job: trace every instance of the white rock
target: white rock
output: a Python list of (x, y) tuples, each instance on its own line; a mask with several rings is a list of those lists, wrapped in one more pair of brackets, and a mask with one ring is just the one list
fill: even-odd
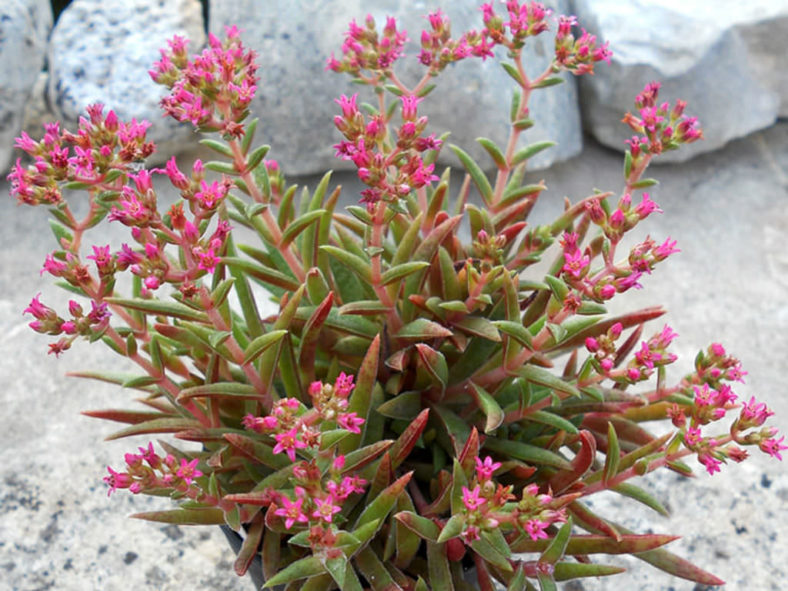
[[(397, 18), (399, 26), (408, 31), (410, 40), (405, 49), (406, 55), (394, 69), (405, 84), (415, 84), (425, 70), (416, 60), (421, 29), (429, 27), (425, 15), (442, 6), (452, 23), (453, 37), (457, 38), (464, 30), (483, 28), (478, 0), (463, 0), (450, 3), (438, 0), (403, 3), (396, 0), (325, 2), (321, 0), (303, 0), (258, 2), (254, 0), (211, 0), (209, 31), (222, 35), (224, 26), (236, 24), (242, 29), (242, 39), (260, 53), (258, 96), (252, 106), (253, 113), (261, 118), (262, 140), (272, 145), (271, 157), (281, 159), (286, 172), (292, 174), (316, 173), (329, 168), (347, 168), (347, 163), (335, 159), (332, 145), (342, 139), (332, 122), (339, 110), (332, 100), (340, 95), (359, 92), (366, 102), (374, 98), (369, 89), (352, 85), (348, 76), (325, 71), (326, 60), (333, 52), (339, 56), (344, 33), (351, 18), (361, 22), (371, 13), (380, 29), (389, 15)], [(491, 160), (475, 141), (478, 136), (490, 137), (505, 148), (509, 126), (508, 113), (514, 83), (494, 60), (467, 59), (441, 73), (437, 88), (419, 108), (430, 117), (430, 130), (438, 134), (451, 130), (450, 142), (460, 145), (488, 169), (493, 167)], [(530, 115), (538, 124), (520, 137), (523, 144), (550, 139), (560, 144), (542, 153), (529, 162), (533, 168), (541, 168), (579, 153), (582, 143), (575, 83), (568, 74), (567, 84), (533, 93)], [(532, 75), (540, 74), (552, 54), (552, 38), (549, 31), (530, 43), (528, 70)], [(460, 165), (449, 150), (443, 150), (443, 157), (453, 164)], [(560, 13), (567, 10), (567, 0), (557, 2)]]
[[(688, 103), (687, 114), (699, 117), (705, 140), (662, 155), (656, 162), (684, 161), (698, 154), (717, 149), (729, 141), (771, 125), (777, 117), (781, 98), (787, 102), (788, 74), (775, 62), (784, 60), (788, 45), (788, 2), (763, 0), (747, 3), (727, 0), (711, 3), (700, 0), (639, 0), (628, 2), (613, 0), (574, 0), (573, 7), (582, 25), (609, 42), (614, 55), (611, 66), (597, 68), (595, 76), (585, 77), (581, 84), (581, 101), (585, 125), (602, 144), (624, 150), (623, 140), (632, 134), (620, 121), (625, 112), (634, 109), (634, 99), (648, 81), (661, 81), (660, 100), (685, 99)], [(764, 32), (772, 33), (769, 38), (758, 37)], [(782, 35), (772, 34), (782, 28)]]
[(0, 5), (0, 172), (6, 171), (13, 157), (13, 140), (21, 130), (24, 108), (44, 63), (47, 39), (53, 19), (51, 6), (49, 0), (4, 0)]
[(166, 89), (155, 84), (146, 73), (160, 56), (159, 49), (165, 47), (167, 39), (177, 34), (192, 39), (191, 50), (198, 51), (205, 40), (201, 3), (197, 0), (171, 0), (167, 2), (153, 0), (107, 1), (97, 0), (74, 0), (62, 13), (52, 33), (49, 55), (50, 78), (49, 99), (57, 115), (73, 127), (87, 105), (99, 102), (114, 110), (121, 120), (146, 119), (153, 124), (148, 133), (148, 138), (158, 143), (159, 159), (171, 151), (178, 151), (183, 143), (191, 145), (193, 134), (190, 127), (163, 116), (158, 104)]

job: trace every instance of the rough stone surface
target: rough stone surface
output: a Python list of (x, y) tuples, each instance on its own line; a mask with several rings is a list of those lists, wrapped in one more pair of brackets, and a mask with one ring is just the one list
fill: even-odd
[(53, 31), (49, 51), (50, 79), (48, 92), (49, 101), (59, 118), (74, 126), (88, 104), (100, 102), (115, 110), (121, 120), (146, 119), (153, 124), (147, 137), (159, 144), (159, 159), (193, 141), (191, 128), (163, 116), (157, 104), (166, 91), (151, 80), (147, 73), (159, 56), (159, 49), (166, 46), (166, 40), (177, 34), (192, 39), (191, 50), (198, 51), (205, 38), (201, 4), (198, 0), (174, 0), (166, 2), (154, 0), (136, 0), (125, 2), (105, 2), (101, 0), (74, 0), (61, 14)]
[[(332, 122), (339, 109), (332, 100), (340, 95), (358, 92), (365, 102), (373, 98), (369, 89), (352, 85), (349, 77), (325, 70), (326, 59), (332, 52), (339, 54), (348, 22), (354, 18), (361, 22), (369, 12), (381, 27), (387, 15), (396, 16), (401, 27), (408, 31), (411, 41), (406, 47), (406, 56), (397, 63), (397, 76), (407, 84), (416, 84), (425, 69), (416, 61), (420, 31), (429, 26), (423, 16), (441, 6), (452, 22), (452, 30), (457, 37), (465, 30), (483, 27), (477, 0), (465, 0), (449, 3), (434, 0), (405, 3), (394, 0), (327, 2), (316, 0), (271, 0), (263, 3), (252, 0), (212, 0), (210, 11), (210, 31), (219, 34), (225, 25), (238, 24), (244, 31), (242, 36), (261, 56), (260, 85), (252, 110), (261, 119), (264, 141), (273, 145), (271, 155), (282, 160), (291, 174), (315, 173), (328, 167), (336, 169), (347, 168), (347, 164), (337, 160), (331, 147), (342, 138)], [(451, 129), (450, 140), (472, 154), (485, 168), (492, 168), (492, 162), (474, 139), (485, 134), (505, 147), (509, 126), (508, 113), (514, 83), (493, 60), (468, 59), (445, 70), (438, 80), (438, 86), (422, 105), (421, 110), (430, 116), (430, 129), (438, 134)], [(532, 116), (539, 123), (520, 138), (523, 143), (550, 139), (559, 144), (532, 159), (532, 166), (542, 168), (577, 154), (582, 146), (575, 82), (567, 73), (567, 83), (532, 95)], [(546, 66), (552, 53), (552, 37), (546, 33), (534, 40), (528, 54), (528, 72), (537, 76)], [(551, 3), (559, 12), (568, 10), (566, 0)], [(459, 164), (448, 149), (442, 155), (449, 162)]]
[(665, 154), (661, 162), (684, 161), (699, 154), (717, 149), (730, 140), (771, 125), (780, 111), (785, 112), (786, 90), (786, 73), (781, 61), (788, 48), (788, 3), (765, 0), (749, 3), (730, 1), (711, 3), (688, 0), (640, 0), (624, 3), (613, 0), (574, 0), (573, 9), (584, 26), (609, 42), (614, 54), (610, 67), (599, 67), (593, 77), (585, 77), (581, 82), (581, 99), (584, 125), (604, 144), (623, 151), (629, 129), (620, 123), (622, 113), (634, 108), (634, 98), (649, 81), (656, 80), (662, 82), (661, 99), (673, 101), (679, 97), (689, 102), (688, 115), (699, 115), (706, 139), (679, 151)]
[[(33, 295), (43, 291), (42, 300), (62, 309), (69, 298), (36, 271), (55, 242), (44, 239), (44, 211), (17, 207), (11, 199), (0, 200), (0, 219), (12, 220), (0, 237), (0, 383), (0, 562), (5, 587), (14, 591), (107, 589), (252, 591), (251, 582), (237, 579), (232, 572), (232, 557), (218, 529), (162, 526), (126, 518), (132, 512), (169, 508), (167, 499), (137, 497), (120, 491), (108, 499), (102, 481), (107, 464), (118, 466), (124, 453), (145, 441), (101, 442), (114, 426), (79, 416), (79, 410), (125, 406), (134, 395), (109, 385), (62, 377), (68, 370), (118, 366), (118, 357), (81, 342), (59, 359), (44, 355), (47, 339), (29, 330), (21, 311)], [(783, 395), (785, 360), (788, 350), (788, 260), (783, 243), (788, 230), (788, 123), (781, 123), (688, 163), (668, 165), (654, 172), (661, 182), (652, 192), (665, 213), (651, 216), (638, 231), (658, 239), (671, 235), (682, 250), (644, 279), (644, 288), (621, 299), (628, 309), (662, 303), (670, 312), (665, 320), (681, 335), (674, 344), (681, 360), (671, 368), (673, 377), (688, 371), (696, 350), (716, 340), (741, 359), (749, 376), (736, 390), (744, 399), (755, 394), (777, 412), (773, 425), (788, 433), (788, 397)], [(782, 591), (788, 578), (788, 475), (785, 466), (757, 452), (745, 464), (723, 467), (723, 473), (710, 478), (701, 469), (696, 480), (679, 480), (672, 472), (658, 472), (637, 482), (665, 501), (674, 516), (667, 520), (627, 499), (594, 497), (594, 509), (638, 531), (681, 534), (684, 538), (668, 547), (727, 581), (729, 590)], [(614, 190), (621, 185), (621, 158), (591, 141), (580, 156), (528, 180), (544, 177), (549, 188), (531, 216), (532, 223), (545, 223), (562, 211), (564, 194), (577, 201), (595, 188)], [(612, 579), (592, 579), (565, 585), (563, 591), (624, 589), (636, 591), (701, 591), (694, 583), (672, 577), (634, 559), (601, 556), (602, 561), (624, 565), (632, 571)], [(345, 187), (343, 205), (356, 201), (358, 186), (351, 173), (342, 173), (334, 178)], [(98, 227), (94, 243), (119, 245), (121, 237), (116, 227)], [(7, 193), (8, 185), (0, 181), (0, 193)], [(313, 188), (316, 179), (303, 180)]]
[(49, 0), (6, 0), (0, 4), (0, 173), (6, 172), (13, 158), (13, 138), (19, 134), (23, 120), (24, 109), (44, 63), (46, 52), (47, 37), (52, 26), (52, 10)]

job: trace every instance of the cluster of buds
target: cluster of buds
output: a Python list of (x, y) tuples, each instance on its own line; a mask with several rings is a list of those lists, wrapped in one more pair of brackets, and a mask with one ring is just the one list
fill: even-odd
[(638, 111), (638, 116), (628, 112), (622, 120), (637, 134), (627, 141), (634, 166), (637, 166), (645, 156), (659, 154), (667, 150), (677, 149), (680, 145), (695, 142), (703, 137), (701, 129), (697, 127), (697, 118), (684, 116), (686, 101), (678, 100), (672, 108), (667, 101), (657, 105), (658, 93), (661, 85), (657, 82), (650, 82), (636, 98), (635, 104)]
[(576, 17), (563, 15), (559, 17), (557, 33), (555, 40), (555, 56), (554, 71), (567, 70), (576, 75), (593, 74), (594, 64), (600, 61), (610, 62), (612, 55), (607, 42), (601, 45), (597, 44), (596, 36), (589, 34), (584, 28), (580, 37), (576, 39), (572, 32), (572, 28), (578, 25)]
[[(670, 364), (677, 359), (676, 355), (667, 351), (671, 343), (678, 335), (667, 325), (659, 332), (646, 341), (642, 341), (640, 347), (634, 354), (626, 367), (615, 369), (620, 356), (615, 343), (621, 335), (623, 328), (622, 323), (616, 323), (610, 327), (606, 333), (597, 337), (588, 337), (585, 342), (586, 349), (592, 354), (595, 366), (601, 375), (617, 381), (633, 383), (648, 379), (653, 373), (656, 368)], [(625, 342), (624, 349), (629, 349), (629, 345)]]
[(362, 70), (369, 71), (374, 79), (382, 79), (390, 75), (393, 63), (403, 55), (403, 47), (407, 39), (406, 32), (398, 30), (396, 19), (388, 16), (381, 35), (378, 34), (375, 21), (371, 15), (367, 15), (363, 27), (357, 24), (355, 19), (350, 22), (348, 30), (345, 34), (345, 40), (341, 47), (342, 59), (336, 59), (333, 53), (327, 62), (327, 68), (336, 72), (346, 72), (362, 78)]
[(614, 243), (618, 243), (626, 232), (630, 231), (641, 221), (645, 219), (652, 213), (663, 213), (658, 205), (651, 199), (650, 194), (643, 192), (641, 203), (633, 207), (631, 193), (626, 193), (620, 198), (616, 208), (612, 213), (608, 213), (598, 199), (586, 201), (585, 206), (588, 215), (592, 222), (601, 228), (607, 238)]
[(271, 413), (263, 417), (256, 417), (250, 414), (246, 415), (243, 420), (243, 426), (247, 429), (260, 433), (271, 434), (276, 442), (272, 453), (286, 453), (291, 461), (295, 461), (297, 449), (318, 448), (320, 441), (320, 431), (313, 426), (321, 419), (335, 422), (343, 429), (353, 433), (360, 433), (360, 427), (366, 421), (354, 412), (345, 412), (348, 405), (347, 399), (354, 386), (352, 377), (341, 372), (333, 385), (315, 381), (308, 388), (314, 407), (308, 413), (296, 398), (284, 398), (274, 403)]
[(567, 518), (563, 506), (575, 498), (575, 495), (569, 495), (566, 499), (556, 498), (547, 493), (540, 494), (538, 485), (531, 484), (523, 488), (521, 499), (517, 504), (515, 515), (517, 525), (533, 540), (549, 538), (545, 530), (553, 524), (565, 522)]
[(493, 44), (489, 42), (486, 36), (474, 30), (466, 32), (458, 39), (452, 39), (449, 19), (445, 17), (439, 9), (427, 17), (430, 24), (430, 30), (423, 30), (421, 36), (421, 51), (419, 55), (419, 61), (430, 68), (430, 72), (435, 73), (442, 71), (447, 65), (464, 59), (471, 56), (480, 57), (484, 59), (493, 55), (492, 50)]
[(388, 202), (404, 197), (412, 191), (439, 179), (433, 174), (434, 164), (425, 164), (421, 154), (428, 150), (438, 150), (442, 142), (433, 135), (426, 137), (421, 136), (427, 124), (427, 117), (418, 117), (417, 108), (420, 99), (411, 95), (401, 97), (403, 125), (397, 131), (398, 142), (395, 148), (382, 143), (386, 133), (387, 120), (381, 115), (374, 115), (368, 123), (356, 104), (356, 95), (349, 97), (343, 95), (337, 102), (342, 110), (342, 115), (335, 117), (335, 124), (347, 140), (335, 145), (337, 158), (352, 161), (358, 168), (358, 176), (369, 188), (361, 192), (362, 200), (372, 210), (380, 200)]
[(675, 240), (668, 238), (661, 244), (655, 242), (649, 237), (631, 249), (626, 262), (617, 264), (612, 260), (611, 250), (605, 254), (606, 263), (604, 267), (595, 273), (591, 273), (592, 252), (589, 246), (582, 250), (578, 246), (578, 234), (571, 232), (565, 232), (561, 240), (565, 264), (561, 268), (563, 279), (572, 287), (585, 296), (598, 301), (604, 301), (612, 298), (618, 293), (623, 293), (632, 288), (642, 287), (639, 281), (644, 274), (650, 273), (657, 264), (678, 251)]
[(154, 452), (153, 446), (150, 442), (147, 447), (138, 448), (139, 454), (125, 453), (126, 468), (124, 472), (118, 472), (108, 467), (109, 475), (103, 479), (109, 485), (108, 496), (118, 489), (128, 489), (134, 494), (157, 489), (172, 489), (184, 493), (188, 493), (193, 498), (201, 495), (201, 490), (195, 483), (195, 479), (204, 475), (197, 467), (199, 460), (195, 458), (190, 460), (181, 457), (180, 463), (172, 454), (168, 454), (163, 458)]
[(161, 60), (155, 63), (149, 74), (155, 82), (170, 88), (171, 93), (160, 102), (165, 113), (182, 122), (189, 122), (200, 129), (221, 131), (225, 137), (234, 138), (242, 136), (244, 132), (241, 122), (247, 114), (249, 105), (254, 96), (258, 79), (256, 75), (255, 52), (244, 47), (240, 39), (238, 30), (235, 26), (226, 28), (226, 38), (224, 43), (214, 35), (209, 33), (209, 46), (199, 55), (189, 61), (187, 53), (187, 42), (184, 38), (176, 36), (168, 42), (169, 48), (161, 51)]
[(283, 519), (285, 527), (289, 530), (294, 527), (303, 526), (310, 529), (311, 537), (315, 537), (310, 542), (314, 550), (333, 546), (333, 540), (325, 538), (326, 528), (330, 531), (336, 516), (342, 509), (343, 504), (352, 494), (363, 494), (367, 481), (354, 474), (350, 475), (345, 472), (345, 456), (339, 455), (333, 459), (328, 470), (323, 473), (314, 460), (309, 462), (302, 461), (293, 468), (293, 475), (291, 479), (294, 483), (293, 498), (284, 494), (278, 494), (275, 503), (276, 508), (273, 513)]
[[(492, 3), (486, 3), (481, 6), (485, 26), (484, 35), (490, 38), (493, 43), (505, 45), (511, 49), (522, 47), (527, 37), (536, 36), (549, 29), (547, 18), (551, 13), (542, 3), (534, 1), (521, 3), (515, 0), (507, 0), (506, 5), (509, 20), (504, 22), (504, 18), (495, 13)], [(507, 39), (507, 28), (511, 38)]]
[(33, 163), (25, 168), (19, 158), (8, 177), (11, 184), (11, 194), (21, 202), (32, 205), (46, 204), (51, 205), (59, 203), (62, 199), (60, 184), (67, 181), (96, 186), (116, 179), (131, 163), (145, 159), (152, 154), (155, 148), (153, 143), (146, 141), (146, 132), (150, 125), (147, 121), (137, 122), (135, 118), (128, 122), (120, 122), (113, 110), (103, 115), (103, 104), (97, 103), (87, 107), (88, 118), (80, 117), (77, 134), (62, 130), (58, 123), (46, 124), (44, 137), (38, 142), (23, 132), (14, 145), (33, 158)]
[(106, 303), (98, 303), (94, 300), (91, 301), (91, 310), (86, 314), (82, 306), (74, 300), (69, 301), (68, 307), (71, 318), (67, 320), (59, 316), (56, 311), (40, 302), (40, 293), (31, 300), (24, 313), (31, 314), (35, 319), (29, 323), (30, 327), (37, 332), (56, 336), (65, 335), (63, 339), (50, 345), (50, 352), (58, 355), (69, 348), (74, 339), (79, 336), (94, 340), (102, 335), (108, 327), (111, 314)]
[(313, 407), (319, 414), (323, 420), (334, 421), (342, 428), (353, 433), (360, 433), (360, 426), (364, 423), (364, 419), (360, 417), (354, 412), (345, 412), (348, 406), (348, 398), (354, 387), (353, 376), (341, 372), (333, 384), (325, 384), (319, 381), (312, 382), (309, 388), (309, 394), (312, 400)]
[(476, 238), (473, 243), (475, 254), (478, 258), (494, 263), (500, 262), (503, 255), (503, 250), (508, 241), (506, 234), (499, 234), (495, 236), (491, 236), (484, 230), (480, 230), (477, 234)]
[(693, 380), (698, 383), (708, 383), (714, 387), (718, 386), (721, 380), (744, 382), (743, 378), (748, 373), (742, 369), (740, 360), (729, 354), (721, 344), (715, 342), (709, 346), (705, 352), (701, 351), (695, 359), (695, 373), (693, 376)]

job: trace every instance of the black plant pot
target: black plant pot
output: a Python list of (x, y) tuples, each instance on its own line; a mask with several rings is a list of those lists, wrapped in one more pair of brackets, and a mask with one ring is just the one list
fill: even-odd
[[(265, 581), (263, 577), (261, 556), (257, 552), (247, 572), (252, 580), (256, 590), (261, 589)], [(242, 546), (243, 540), (242, 536), (226, 525), (221, 525), (220, 527), (231, 547), (237, 555)], [(275, 591), (281, 591), (282, 587), (278, 586), (274, 587)]]

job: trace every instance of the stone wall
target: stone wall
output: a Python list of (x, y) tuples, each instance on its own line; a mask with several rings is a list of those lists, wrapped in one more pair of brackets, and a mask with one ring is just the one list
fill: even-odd
[[(73, 126), (86, 105), (99, 101), (114, 109), (121, 118), (147, 119), (154, 123), (149, 136), (160, 145), (159, 159), (192, 146), (196, 138), (190, 129), (162, 117), (157, 107), (162, 91), (145, 75), (166, 39), (177, 33), (191, 38), (194, 52), (204, 43), (206, 29), (221, 35), (224, 25), (237, 23), (244, 31), (244, 40), (261, 54), (260, 85), (253, 109), (261, 119), (262, 137), (290, 174), (309, 174), (345, 165), (334, 158), (331, 147), (339, 137), (332, 124), (335, 96), (354, 91), (347, 78), (325, 71), (325, 58), (338, 49), (348, 20), (371, 14), (381, 23), (386, 15), (396, 16), (414, 41), (425, 24), (422, 15), (443, 5), (456, 31), (482, 27), (477, 0), (426, 0), (418, 2), (418, 10), (405, 10), (398, 0), (208, 0), (209, 23), (204, 22), (200, 0), (72, 0), (54, 24), (49, 0), (5, 0), (0, 7), (0, 171), (6, 171), (16, 156), (11, 141), (23, 128), (33, 137), (40, 136), (41, 122), (58, 118)], [(552, 0), (546, 3), (557, 13), (575, 13), (587, 29), (610, 43), (615, 55), (610, 66), (600, 66), (579, 85), (567, 74), (567, 84), (534, 95), (532, 113), (538, 125), (525, 134), (524, 142), (552, 139), (559, 144), (536, 157), (531, 165), (540, 169), (578, 154), (581, 149), (583, 128), (605, 145), (622, 150), (628, 129), (619, 122), (646, 81), (661, 80), (664, 100), (688, 99), (692, 113), (701, 116), (706, 139), (660, 160), (685, 159), (720, 147), (730, 140), (771, 125), (780, 116), (788, 115), (788, 70), (781, 63), (788, 51), (788, 0), (754, 0), (745, 4), (735, 0)], [(476, 61), (458, 64), (443, 74), (440, 86), (424, 105), (435, 133), (452, 129), (452, 140), (485, 163), (489, 162), (473, 139), (482, 134), (504, 142), (511, 85), (496, 63)], [(529, 65), (536, 73), (548, 62), (553, 40), (548, 33), (529, 43)], [(406, 81), (420, 76), (414, 42), (400, 73)]]

